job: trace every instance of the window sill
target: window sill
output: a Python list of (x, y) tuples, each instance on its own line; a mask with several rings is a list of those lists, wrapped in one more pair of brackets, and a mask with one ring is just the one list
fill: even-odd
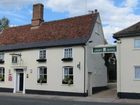
[(44, 59), (38, 59), (35, 61), (40, 62), (46, 62), (48, 60)]
[(74, 86), (74, 84), (63, 84), (63, 82), (61, 86), (69, 86), (67, 87), (71, 86)]
[(73, 58), (65, 58), (61, 59), (63, 62), (68, 62), (73, 61)]

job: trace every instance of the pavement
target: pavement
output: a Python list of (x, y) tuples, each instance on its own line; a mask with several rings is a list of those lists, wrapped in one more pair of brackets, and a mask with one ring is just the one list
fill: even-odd
[(116, 95), (117, 91), (116, 93), (116, 84), (109, 84), (109, 89), (92, 95), (92, 96), (85, 97), (65, 96), (49, 95), (40, 95), (28, 94), (14, 93), (16, 94), (12, 93), (6, 93), (2, 92), (1, 91), (0, 96), (4, 96), (19, 97), (29, 98), (40, 99), (45, 100), (45, 99), (49, 100), (47, 99), (54, 100), (58, 100), (73, 101), (88, 102), (94, 102), (109, 103), (118, 103), (133, 104), (138, 104), (140, 105), (140, 99), (119, 99)]

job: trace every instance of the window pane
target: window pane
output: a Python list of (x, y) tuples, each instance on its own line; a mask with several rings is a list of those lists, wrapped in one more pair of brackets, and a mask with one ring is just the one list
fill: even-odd
[(140, 39), (135, 39), (134, 42), (134, 47), (136, 48), (140, 48)]
[(37, 81), (39, 83), (47, 83), (47, 68), (45, 67), (39, 67), (39, 75), (38, 73), (39, 77)]
[(17, 56), (12, 56), (12, 63), (17, 63)]
[(135, 79), (140, 79), (140, 67), (135, 67)]
[(1, 52), (0, 55), (0, 60), (4, 60), (4, 53)]
[(66, 48), (68, 49), (64, 49), (64, 57), (67, 58), (72, 58), (72, 48)]
[(46, 50), (40, 50), (39, 58), (42, 59), (46, 59)]
[(64, 75), (68, 75), (68, 68), (64, 68)]
[(73, 68), (71, 67), (64, 67), (64, 71), (62, 83), (65, 84), (73, 84)]
[(69, 68), (69, 74), (73, 74), (73, 68)]
[(5, 76), (4, 72), (5, 74), (4, 69), (3, 67), (0, 67), (0, 81), (4, 81), (4, 74)]

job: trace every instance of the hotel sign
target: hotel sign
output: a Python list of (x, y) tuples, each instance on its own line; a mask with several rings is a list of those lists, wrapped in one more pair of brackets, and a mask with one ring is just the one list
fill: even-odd
[(117, 50), (116, 46), (110, 46), (106, 47), (94, 47), (92, 52), (95, 53), (113, 53), (117, 51)]

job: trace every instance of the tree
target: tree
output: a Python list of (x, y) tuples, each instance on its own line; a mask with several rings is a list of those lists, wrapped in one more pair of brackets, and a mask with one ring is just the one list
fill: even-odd
[(9, 19), (5, 17), (4, 16), (1, 20), (0, 18), (0, 30), (3, 30), (9, 27)]

